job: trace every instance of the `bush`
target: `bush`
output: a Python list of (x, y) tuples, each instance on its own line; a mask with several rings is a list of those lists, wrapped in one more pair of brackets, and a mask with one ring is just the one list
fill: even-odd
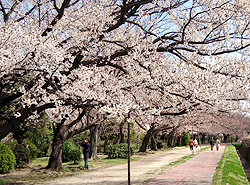
[(15, 155), (16, 159), (16, 166), (19, 167), (23, 167), (27, 164), (29, 163), (30, 159), (30, 154), (28, 150), (22, 145), (21, 144), (17, 144), (12, 148), (14, 149), (12, 149)]
[[(108, 158), (127, 158), (128, 150), (128, 144), (126, 143), (120, 143), (122, 144), (109, 145), (107, 146), (107, 150)], [(135, 151), (134, 147), (130, 147), (130, 155), (133, 155)]]
[(13, 152), (8, 146), (1, 143), (0, 144), (0, 162), (1, 160), (0, 165), (0, 173), (6, 173), (15, 168), (16, 162), (15, 156)]
[(36, 146), (36, 145), (29, 141), (24, 140), (23, 143), (29, 146), (28, 147), (30, 153), (30, 157), (31, 159), (35, 159), (36, 158), (38, 154), (38, 150)]
[(69, 157), (69, 155), (70, 151), (76, 149), (76, 147), (70, 140), (66, 140), (63, 144), (62, 155), (62, 162), (67, 162), (71, 161)]
[(163, 141), (161, 140), (157, 140), (157, 149), (167, 148), (167, 144)]
[(75, 149), (69, 151), (68, 157), (69, 161), (74, 161), (74, 164), (79, 164), (82, 159), (81, 155), (81, 151), (79, 149), (75, 148)]
[(104, 141), (98, 141), (97, 144), (97, 153), (105, 153), (104, 148)]
[(188, 133), (185, 133), (183, 134), (182, 143), (183, 146), (189, 145), (189, 143), (190, 137)]
[(10, 141), (4, 144), (6, 144), (13, 152), (13, 148), (14, 148), (17, 143), (18, 145), (17, 140), (12, 140), (14, 141)]

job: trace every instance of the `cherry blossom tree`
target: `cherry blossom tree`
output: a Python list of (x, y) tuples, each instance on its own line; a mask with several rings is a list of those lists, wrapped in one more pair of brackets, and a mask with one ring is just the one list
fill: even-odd
[[(115, 1), (111, 0), (91, 1), (68, 0), (54, 1), (34, 0), (10, 1), (0, 0), (0, 7), (1, 14), (0, 47), (1, 92), (0, 96), (1, 108), (12, 103), (16, 105), (16, 111), (7, 117), (3, 113), (0, 119), (7, 123), (11, 123), (9, 129), (2, 131), (6, 124), (0, 124), (0, 138), (4, 137), (21, 122), (34, 114), (34, 119), (40, 111), (45, 110), (54, 121), (55, 138), (63, 138), (59, 141), (55, 139), (52, 154), (58, 162), (50, 167), (54, 169), (60, 168), (60, 157), (56, 157), (56, 153), (60, 153), (62, 142), (72, 134), (63, 135), (65, 131), (78, 124), (88, 111), (97, 108), (100, 114), (104, 114), (108, 112), (110, 117), (117, 115), (126, 115), (133, 109), (152, 118), (161, 115), (178, 115), (187, 114), (197, 107), (204, 110), (208, 108), (222, 112), (237, 111), (241, 108), (238, 102), (242, 100), (249, 101), (249, 63), (248, 59), (249, 51), (249, 1), (228, 1), (220, 0), (215, 2), (202, 0), (198, 1), (183, 0), (163, 1)], [(233, 56), (229, 54), (239, 52), (240, 56)]]
[(213, 135), (218, 137), (221, 135), (225, 135), (223, 136), (229, 135), (239, 139), (244, 137), (244, 133), (249, 126), (249, 117), (245, 115), (241, 114), (233, 114), (214, 112), (195, 111), (191, 114), (190, 114), (180, 117), (180, 123), (186, 132), (188, 132), (192, 135), (197, 135), (201, 133), (207, 135)]

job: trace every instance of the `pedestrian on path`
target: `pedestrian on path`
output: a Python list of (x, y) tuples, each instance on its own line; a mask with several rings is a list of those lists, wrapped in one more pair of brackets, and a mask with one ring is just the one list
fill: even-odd
[(195, 145), (193, 139), (191, 137), (189, 141), (190, 149), (191, 150), (193, 150), (193, 146)]
[(216, 142), (216, 149), (219, 150), (220, 145), (220, 141), (217, 137)]
[(84, 169), (89, 169), (88, 165), (88, 161), (90, 148), (90, 144), (88, 139), (85, 139), (81, 144), (81, 145), (83, 148), (83, 153), (84, 157), (85, 165)]
[(212, 151), (214, 146), (215, 141), (214, 140), (212, 136), (210, 141), (211, 149)]
[(194, 143), (196, 148), (198, 147), (198, 143), (197, 139), (194, 139)]

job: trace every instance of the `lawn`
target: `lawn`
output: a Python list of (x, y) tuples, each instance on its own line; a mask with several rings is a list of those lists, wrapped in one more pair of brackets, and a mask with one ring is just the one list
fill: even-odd
[(221, 159), (216, 170), (216, 172), (213, 181), (213, 185), (235, 185), (233, 184), (242, 185), (248, 185), (248, 182), (237, 154), (234, 146), (232, 145), (228, 145), (225, 149), (224, 154), (223, 154)]

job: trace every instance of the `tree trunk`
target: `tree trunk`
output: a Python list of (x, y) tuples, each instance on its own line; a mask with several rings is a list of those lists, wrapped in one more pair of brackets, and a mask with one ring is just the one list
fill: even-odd
[(182, 140), (182, 136), (178, 136), (177, 139), (177, 146), (181, 146)]
[(202, 137), (201, 142), (205, 144), (206, 142), (206, 138), (205, 140), (206, 135), (204, 134), (202, 134)]
[(156, 140), (154, 136), (152, 137), (151, 138), (151, 150), (153, 150), (157, 151), (157, 149)]
[(152, 136), (153, 131), (154, 133), (155, 128), (154, 124), (151, 124), (151, 128), (147, 131), (147, 133), (144, 138), (140, 149), (139, 152), (146, 152), (146, 149), (150, 139)]
[[(125, 139), (124, 128), (125, 122), (123, 121), (120, 125), (120, 143), (125, 143)], [(129, 123), (128, 122), (128, 124), (129, 124)]]
[(97, 158), (97, 143), (99, 132), (98, 132), (100, 125), (101, 124), (96, 124), (92, 130), (91, 128), (90, 137), (90, 155), (89, 157), (93, 159)]
[(174, 145), (174, 141), (175, 137), (174, 139), (175, 135), (175, 129), (173, 129), (169, 134), (167, 138), (168, 138), (168, 142), (167, 143), (168, 147), (173, 147)]
[(223, 134), (224, 136), (224, 140), (227, 144), (229, 139), (229, 134), (225, 135), (227, 134)]
[(67, 130), (66, 126), (58, 124), (58, 127), (56, 128), (54, 128), (54, 136), (52, 146), (52, 152), (50, 156), (48, 166), (47, 164), (46, 169), (56, 170), (62, 168), (62, 152), (63, 144), (65, 140), (67, 132)]
[(125, 121), (123, 121), (120, 123), (119, 132), (115, 142), (113, 143), (116, 144), (125, 143), (125, 138), (124, 129)]

